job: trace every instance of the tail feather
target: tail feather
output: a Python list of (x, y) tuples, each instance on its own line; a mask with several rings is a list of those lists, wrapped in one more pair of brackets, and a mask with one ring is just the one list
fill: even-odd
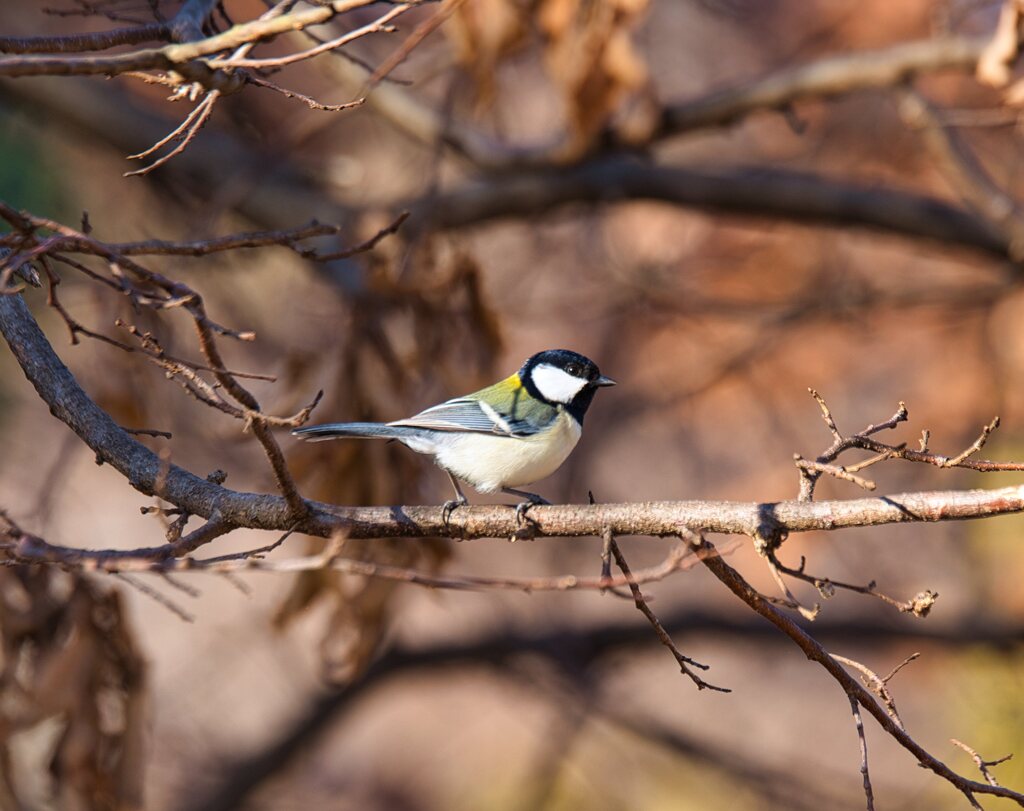
[(409, 435), (410, 428), (391, 426), (380, 423), (355, 422), (353, 423), (337, 423), (316, 425), (293, 430), (291, 434), (308, 441), (320, 441), (342, 437), (399, 439)]

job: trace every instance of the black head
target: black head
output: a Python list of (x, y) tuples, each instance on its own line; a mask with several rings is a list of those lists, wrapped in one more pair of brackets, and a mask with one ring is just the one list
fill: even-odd
[(614, 381), (602, 375), (595, 363), (588, 358), (570, 350), (556, 349), (541, 352), (527, 359), (519, 373), (520, 378), (532, 396), (554, 405), (563, 405), (581, 423), (598, 387), (615, 385)]

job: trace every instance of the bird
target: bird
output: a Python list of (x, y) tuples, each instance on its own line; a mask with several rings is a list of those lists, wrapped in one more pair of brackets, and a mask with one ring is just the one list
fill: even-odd
[(321, 424), (294, 429), (292, 433), (303, 440), (316, 441), (347, 437), (397, 440), (415, 452), (432, 456), (436, 464), (448, 474), (457, 497), (445, 503), (443, 512), (446, 523), (453, 510), (468, 503), (459, 481), (465, 482), (486, 495), (500, 491), (526, 500), (516, 506), (516, 517), (521, 521), (530, 505), (551, 503), (534, 493), (519, 489), (548, 476), (559, 468), (580, 440), (584, 418), (598, 388), (616, 385), (614, 380), (601, 374), (596, 364), (585, 356), (567, 349), (549, 349), (530, 356), (516, 373), (486, 388), (437, 404), (411, 417), (387, 423), (358, 422)]

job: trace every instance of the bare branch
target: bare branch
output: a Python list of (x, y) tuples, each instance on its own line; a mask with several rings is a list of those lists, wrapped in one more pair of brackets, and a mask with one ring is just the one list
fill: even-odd
[[(875, 581), (862, 586), (807, 574), (804, 569), (805, 560), (801, 559), (801, 566), (797, 569), (787, 567), (778, 560), (775, 550), (769, 547), (765, 551), (765, 556), (772, 574), (795, 608), (800, 607), (782, 580), (781, 574), (812, 584), (825, 599), (831, 598), (837, 588), (874, 597), (894, 607), (902, 613), (910, 613), (919, 618), (927, 617), (938, 596), (937, 592), (926, 590), (905, 601), (900, 601), (877, 591)], [(818, 605), (808, 614), (800, 609), (807, 619), (814, 620), (818, 613)]]
[[(920, 492), (844, 501), (818, 502), (795, 501), (759, 504), (705, 501), (659, 502), (641, 504), (540, 506), (531, 509), (531, 531), (537, 536), (598, 536), (608, 527), (615, 534), (661, 535), (678, 533), (680, 527), (754, 537), (772, 537), (781, 532), (799, 532), (896, 523), (976, 518), (1024, 512), (1024, 485), (991, 490)], [(296, 520), (284, 498), (239, 492), (209, 482), (172, 464), (161, 477), (161, 460), (150, 450), (129, 436), (87, 396), (54, 352), (19, 295), (0, 298), (0, 328), (20, 365), (44, 402), (103, 460), (120, 471), (134, 488), (147, 495), (155, 495), (193, 515), (209, 518), (216, 512), (221, 520), (234, 526), (286, 531)], [(513, 510), (501, 505), (461, 508), (445, 523), (441, 507), (340, 507), (308, 501), (311, 512), (299, 527), (303, 533), (328, 537), (341, 528), (351, 538), (386, 537), (514, 537), (521, 531)]]
[(166, 40), (170, 38), (171, 29), (168, 23), (157, 22), (141, 25), (104, 31), (58, 36), (10, 37), (0, 37), (0, 52), (9, 53), (68, 53), (95, 50), (102, 50), (123, 45), (128, 45), (157, 40)]
[[(9, 526), (0, 536), (6, 536), (9, 561), (28, 565), (57, 564), (82, 571), (118, 574), (158, 574), (203, 572), (220, 575), (231, 575), (249, 572), (285, 574), (329, 569), (340, 573), (413, 584), (429, 588), (460, 591), (521, 591), (525, 593), (552, 591), (596, 591), (633, 584), (637, 586), (663, 580), (678, 572), (690, 570), (699, 564), (699, 558), (684, 546), (675, 547), (661, 564), (619, 576), (589, 577), (572, 574), (542, 577), (495, 577), (455, 574), (440, 576), (412, 569), (341, 557), (339, 548), (329, 547), (325, 554), (270, 560), (264, 557), (279, 547), (292, 533), (291, 529), (272, 544), (256, 549), (207, 558), (175, 556), (183, 544), (175, 540), (162, 547), (118, 551), (118, 556), (109, 556), (106, 550), (87, 550), (53, 544), (25, 531), (0, 510), (0, 519)], [(737, 540), (718, 554), (729, 554), (742, 546)], [(706, 667), (683, 657), (681, 664)]]
[(985, 761), (975, 750), (964, 743), (952, 737), (950, 741), (970, 755), (975, 762), (986, 781), (993, 786), (999, 786), (999, 784), (993, 775), (989, 772), (989, 767), (998, 765), (1012, 759), (1013, 755), (1012, 753), (993, 761)]
[[(0, 57), (0, 76), (14, 77), (50, 75), (100, 75), (115, 76), (129, 71), (150, 70), (177, 71), (189, 81), (198, 82), (207, 88), (230, 92), (236, 91), (245, 80), (226, 72), (212, 69), (198, 60), (224, 51), (268, 40), (284, 33), (322, 24), (340, 14), (371, 4), (376, 0), (333, 0), (320, 5), (268, 19), (262, 19), (236, 25), (223, 33), (210, 37), (194, 38), (194, 31), (180, 33), (175, 37), (180, 42), (153, 49), (145, 49), (111, 56), (28, 56)], [(197, 4), (191, 3), (185, 6), (210, 6), (209, 0)]]
[[(650, 608), (639, 587), (638, 582), (631, 576), (631, 572), (610, 529), (606, 529), (603, 534), (606, 544), (628, 584), (637, 608), (648, 620), (662, 644), (670, 650), (680, 668), (681, 672), (693, 681), (699, 690), (708, 689), (719, 692), (732, 692), (729, 688), (718, 687), (706, 681), (692, 669), (708, 670), (708, 666), (700, 663), (682, 654), (675, 645), (669, 635)], [(603, 584), (605, 580), (603, 574), (599, 581)]]
[(932, 39), (906, 43), (879, 50), (831, 56), (806, 64), (778, 70), (763, 77), (716, 91), (695, 99), (665, 107), (657, 136), (664, 137), (706, 128), (726, 126), (756, 111), (782, 109), (802, 99), (833, 97), (863, 89), (896, 87), (916, 75), (941, 71), (973, 71), (988, 42), (988, 37)]
[[(710, 555), (702, 560), (704, 565), (741, 600), (785, 634), (811, 659), (823, 667), (838, 683), (843, 690), (873, 716), (882, 728), (904, 748), (912, 754), (920, 764), (946, 780), (973, 800), (973, 794), (989, 794), (1014, 800), (1018, 805), (1024, 806), (1024, 794), (1000, 787), (970, 780), (956, 773), (928, 752), (891, 718), (887, 712), (860, 683), (846, 672), (839, 662), (792, 620), (774, 607), (761, 595), (734, 569), (719, 556)], [(715, 548), (705, 540), (702, 546)]]
[(907, 659), (884, 679), (880, 678), (876, 673), (860, 662), (832, 653), (832, 658), (839, 662), (859, 671), (866, 686), (881, 699), (890, 717), (900, 729), (906, 729), (899, 715), (893, 698), (887, 687), (887, 682), (900, 669), (918, 656), (919, 653)]
[[(839, 432), (824, 400), (815, 390), (809, 389), (818, 404), (835, 441), (813, 461), (809, 462), (797, 453), (794, 458), (800, 473), (799, 500), (812, 501), (816, 483), (822, 474), (828, 474), (854, 483), (869, 490), (874, 490), (874, 483), (857, 476), (853, 472), (889, 459), (897, 459), (928, 464), (943, 468), (965, 468), (981, 472), (1016, 471), (1024, 470), (1024, 463), (970, 459), (982, 449), (991, 433), (999, 426), (999, 418), (995, 417), (982, 431), (976, 440), (961, 452), (951, 457), (930, 453), (927, 448), (931, 433), (924, 431), (919, 450), (909, 449), (905, 443), (890, 445), (874, 439), (872, 435), (895, 427), (909, 418), (905, 404), (901, 402), (893, 416), (883, 423), (873, 424), (855, 435), (846, 438)], [(838, 456), (852, 449), (871, 451), (875, 456), (848, 467), (832, 464)]]
[[(866, 89), (895, 87), (917, 75), (945, 71), (972, 72), (988, 42), (988, 38), (950, 38), (908, 42), (885, 49), (828, 57), (802, 65), (779, 69), (754, 79), (666, 105), (651, 139), (657, 140), (709, 128), (725, 127), (759, 111), (783, 110), (801, 99), (828, 98)], [(471, 127), (447, 120), (441, 113), (427, 107), (400, 87), (378, 88), (369, 98), (369, 104), (394, 126), (427, 144), (443, 143), (480, 169), (540, 168), (560, 161), (561, 142), (521, 146), (500, 143)], [(334, 60), (326, 67), (354, 93), (371, 79), (370, 71), (358, 65)], [(606, 145), (618, 142), (617, 134), (609, 131), (601, 141)]]
[(454, 229), (502, 218), (535, 217), (568, 205), (640, 199), (659, 201), (687, 208), (736, 215), (750, 215), (849, 228), (870, 228), (897, 235), (961, 245), (1006, 259), (1010, 250), (1003, 234), (978, 217), (939, 199), (907, 192), (821, 178), (811, 174), (766, 166), (726, 167), (715, 169), (657, 165), (620, 158), (593, 160), (562, 171), (524, 171), (466, 185), (453, 190), (402, 204), (412, 212), (409, 225), (413, 232)]
[[(322, 237), (336, 236), (346, 231), (346, 226), (322, 223), (315, 220), (295, 228), (242, 232), (207, 239), (182, 242), (156, 239), (126, 243), (105, 243), (81, 232), (77, 232), (49, 219), (20, 212), (0, 201), (0, 216), (18, 230), (29, 234), (37, 230), (61, 230), (58, 234), (46, 238), (45, 245), (41, 244), (32, 249), (33, 256), (41, 253), (78, 252), (114, 259), (142, 255), (160, 255), (201, 257), (221, 252), (278, 246), (288, 248), (304, 258), (316, 261), (328, 261), (339, 258), (344, 258), (373, 249), (385, 237), (396, 233), (409, 216), (409, 212), (403, 212), (371, 238), (357, 245), (339, 252), (324, 254), (299, 243)], [(13, 259), (0, 255), (4, 265), (14, 265)], [(80, 266), (75, 266), (84, 272), (90, 272)], [(103, 278), (92, 275), (97, 281)], [(18, 259), (19, 264), (26, 260)]]
[(288, 98), (300, 100), (312, 109), (332, 112), (353, 109), (361, 106), (366, 102), (366, 98), (360, 98), (353, 101), (336, 104), (325, 104), (318, 102), (310, 96), (282, 87), (264, 78), (253, 75), (249, 75), (246, 80), (251, 84), (268, 89), (281, 94)]
[(326, 262), (350, 257), (354, 255), (372, 250), (383, 239), (387, 236), (396, 233), (411, 214), (407, 210), (400, 213), (392, 223), (382, 228), (369, 239), (351, 248), (332, 253), (322, 254), (316, 256), (317, 261)]
[[(807, 460), (798, 454), (794, 454), (794, 460), (798, 468), (803, 471), (828, 474), (836, 478), (850, 482), (868, 491), (874, 491), (877, 487), (875, 482), (856, 475), (848, 468), (841, 465), (836, 465)], [(879, 455), (874, 458), (874, 462), (881, 461), (890, 457), (886, 455)], [(867, 465), (862, 462), (862, 467)]]
[(994, 181), (978, 159), (952, 130), (943, 125), (941, 116), (923, 96), (909, 89), (901, 94), (900, 109), (906, 123), (920, 131), (925, 143), (955, 190), (1002, 234), (1007, 244), (1010, 258), (1016, 261), (1024, 260), (1024, 213), (1013, 197)]
[(848, 695), (859, 741), (861, 758), (860, 767), (866, 799), (866, 805), (867, 811), (874, 811), (874, 802), (872, 785), (870, 780), (866, 737), (857, 697), (853, 695)]
[(210, 65), (217, 68), (253, 68), (260, 69), (284, 67), (319, 55), (338, 48), (355, 40), (373, 33), (394, 31), (387, 23), (418, 4), (414, 2), (395, 5), (375, 21), (307, 50), (285, 56), (261, 59), (252, 59), (239, 57), (215, 58), (209, 61)]
[(219, 90), (211, 90), (176, 129), (143, 152), (128, 156), (129, 159), (141, 159), (157, 151), (169, 143), (174, 143), (174, 147), (160, 157), (140, 169), (123, 173), (123, 177), (142, 176), (148, 174), (185, 150), (197, 135), (212, 113), (213, 108), (220, 95)]

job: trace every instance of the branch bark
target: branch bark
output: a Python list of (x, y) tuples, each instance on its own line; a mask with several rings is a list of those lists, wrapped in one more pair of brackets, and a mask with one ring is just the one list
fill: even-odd
[[(656, 141), (697, 131), (728, 126), (758, 111), (780, 110), (802, 99), (830, 98), (862, 90), (893, 87), (918, 75), (943, 71), (973, 72), (990, 38), (986, 37), (948, 37), (904, 43), (888, 48), (828, 57), (796, 66), (772, 70), (765, 75), (665, 105), (650, 141)], [(368, 98), (369, 105), (393, 126), (427, 145), (443, 142), (468, 163), (487, 171), (548, 167), (557, 160), (560, 142), (528, 145), (505, 144), (461, 122), (450, 121), (399, 86), (378, 87)], [(358, 92), (371, 75), (363, 66), (340, 60), (332, 60), (321, 64), (352, 93)], [(604, 147), (616, 145), (616, 134), (609, 131), (601, 142)]]
[(893, 87), (918, 75), (946, 70), (973, 71), (990, 39), (986, 36), (931, 39), (897, 45), (890, 48), (828, 57), (808, 63), (775, 71), (764, 77), (733, 85), (691, 100), (669, 105), (664, 109), (656, 137), (667, 137), (706, 128), (727, 126), (756, 111), (781, 109), (797, 101), (808, 98), (829, 98), (860, 90)]
[(816, 224), (875, 229), (902, 236), (960, 245), (1007, 259), (1010, 247), (1004, 234), (967, 210), (933, 197), (875, 186), (828, 180), (812, 174), (763, 166), (745, 166), (707, 170), (660, 166), (622, 158), (593, 161), (568, 170), (504, 175), (402, 205), (411, 211), (409, 230), (455, 229), (503, 218), (535, 217), (562, 206), (574, 204), (604, 204), (633, 199), (655, 200), (697, 210), (780, 219)]
[[(241, 23), (218, 35), (168, 45), (158, 48), (134, 50), (125, 54), (81, 56), (26, 56), (0, 57), (0, 76), (17, 77), (55, 75), (100, 75), (113, 76), (132, 71), (157, 69), (174, 70), (209, 88), (233, 89), (238, 80), (228, 74), (212, 70), (200, 62), (201, 58), (252, 43), (264, 41), (283, 33), (321, 24), (342, 13), (371, 4), (375, 0), (334, 0), (328, 3), (274, 18)], [(185, 39), (196, 32), (193, 24), (211, 4), (208, 0), (186, 3), (186, 8), (196, 8), (196, 15), (187, 15), (175, 36)]]
[(723, 584), (752, 609), (774, 625), (794, 642), (810, 660), (817, 662), (831, 675), (852, 700), (858, 703), (873, 716), (883, 730), (914, 756), (920, 765), (945, 779), (965, 794), (976, 808), (975, 794), (989, 794), (1013, 800), (1019, 805), (1024, 806), (1024, 794), (1000, 787), (967, 779), (952, 770), (917, 743), (886, 711), (860, 682), (849, 674), (820, 644), (790, 618), (773, 606), (720, 556), (715, 555), (713, 546), (702, 540), (693, 548), (705, 551), (702, 562)]
[[(1024, 511), (1024, 485), (991, 490), (921, 492), (843, 501), (755, 503), (692, 501), (534, 507), (526, 530), (517, 523), (514, 511), (502, 505), (459, 508), (446, 523), (440, 507), (343, 507), (307, 501), (311, 513), (297, 526), (293, 512), (283, 497), (235, 491), (207, 481), (177, 466), (165, 466), (155, 454), (123, 430), (91, 400), (53, 350), (20, 295), (0, 296), (0, 329), (30, 382), (55, 416), (67, 424), (96, 454), (99, 461), (111, 464), (141, 493), (158, 496), (185, 511), (223, 525), (282, 531), (293, 528), (307, 534), (327, 537), (340, 530), (353, 538), (404, 537), (457, 537), (466, 539), (523, 536), (589, 537), (609, 530), (618, 535), (675, 535), (681, 527), (770, 539), (787, 533), (895, 523), (979, 518)], [(100, 559), (108, 552), (57, 548), (63, 556)], [(137, 551), (148, 558), (160, 552), (151, 548)]]

